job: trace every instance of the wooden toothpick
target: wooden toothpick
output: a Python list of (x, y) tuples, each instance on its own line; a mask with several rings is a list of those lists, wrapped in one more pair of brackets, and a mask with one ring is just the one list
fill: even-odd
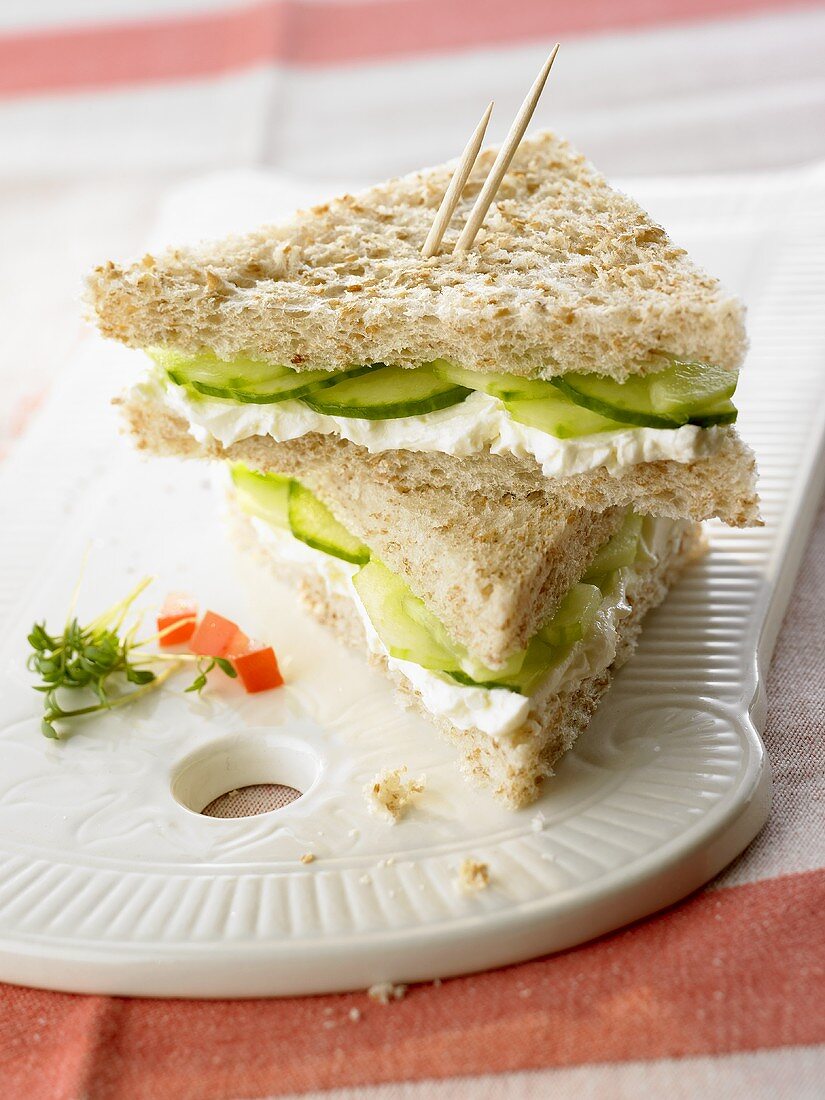
[(462, 154), (460, 162), (455, 171), (445, 193), (422, 250), (422, 256), (427, 259), (437, 253), (468, 178), (477, 158), (491, 114), (494, 104), (491, 102), (475, 129)]
[(559, 48), (558, 42), (536, 79), (517, 115), (470, 213), (455, 248), (456, 253), (465, 251), (471, 247), (506, 172), (520, 143), (536, 107)]

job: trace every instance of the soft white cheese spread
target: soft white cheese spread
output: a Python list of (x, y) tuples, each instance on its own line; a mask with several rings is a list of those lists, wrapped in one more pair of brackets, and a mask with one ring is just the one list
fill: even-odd
[[(398, 672), (419, 692), (423, 706), (431, 713), (445, 719), (460, 729), (476, 728), (493, 737), (505, 736), (519, 728), (525, 721), (533, 704), (606, 669), (615, 659), (618, 641), (617, 624), (632, 610), (626, 599), (626, 590), (635, 573), (635, 566), (620, 570), (613, 590), (605, 596), (594, 626), (589, 634), (570, 648), (564, 659), (550, 669), (546, 678), (530, 698), (505, 688), (490, 689), (459, 684), (446, 676), (389, 655), (364, 609), (352, 580), (359, 567), (309, 547), (285, 530), (277, 529), (255, 517), (249, 517), (260, 543), (275, 561), (293, 563), (311, 567), (323, 580), (328, 594), (344, 596), (352, 600), (363, 623), (369, 650), (386, 658), (390, 668)], [(679, 521), (647, 518), (644, 525), (639, 567), (656, 559), (663, 553)]]
[(463, 457), (489, 449), (492, 453), (535, 458), (546, 477), (571, 476), (604, 466), (611, 473), (635, 464), (667, 460), (685, 463), (716, 453), (724, 439), (724, 428), (715, 427), (704, 429), (689, 424), (677, 429), (632, 428), (563, 440), (513, 420), (499, 400), (481, 392), (474, 392), (461, 403), (426, 415), (386, 420), (365, 420), (319, 414), (298, 400), (266, 404), (242, 404), (190, 393), (186, 388), (154, 378), (138, 387), (142, 392), (165, 401), (169, 408), (186, 419), (194, 437), (202, 443), (213, 437), (225, 446), (253, 436), (268, 436), (280, 442), (315, 433), (337, 435), (376, 453), (392, 449), (443, 453)]

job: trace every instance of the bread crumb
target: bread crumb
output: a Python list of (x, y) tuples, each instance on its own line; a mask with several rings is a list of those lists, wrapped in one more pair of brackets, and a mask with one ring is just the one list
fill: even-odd
[(308, 864), (313, 862), (316, 858), (313, 852), (306, 852), (300, 856), (300, 861), (304, 864)]
[(488, 887), (490, 880), (489, 868), (487, 864), (468, 857), (462, 861), (458, 871), (458, 886), (464, 892), (476, 892)]
[(544, 830), (547, 820), (543, 812), (540, 811), (535, 814), (531, 820), (531, 827), (533, 832), (538, 833)]
[(232, 289), (222, 276), (207, 267), (206, 272), (206, 294), (213, 295), (224, 296), (230, 294)]
[(364, 793), (371, 811), (385, 817), (392, 823), (396, 823), (405, 813), (417, 795), (424, 790), (426, 780), (424, 776), (414, 779), (406, 779), (407, 769), (406, 765), (393, 769), (387, 769), (376, 775), (373, 781), (365, 786)]
[(403, 984), (396, 984), (389, 982), (380, 982), (372, 985), (368, 990), (368, 995), (370, 999), (384, 1005), (403, 999), (407, 991), (407, 985)]
[(349, 1010), (348, 1017), (352, 1022), (356, 1022), (360, 1021), (361, 1017), (361, 1011), (356, 1007), (354, 1007)]

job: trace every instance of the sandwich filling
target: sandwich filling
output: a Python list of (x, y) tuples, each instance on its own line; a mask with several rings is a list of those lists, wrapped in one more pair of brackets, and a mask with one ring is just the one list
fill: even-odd
[(640, 575), (664, 560), (675, 538), (690, 525), (686, 521), (637, 516), (628, 510), (623, 526), (598, 552), (580, 581), (573, 586), (526, 648), (512, 655), (499, 670), (484, 667), (466, 648), (452, 641), (442, 624), (411, 590), (333, 517), (325, 505), (297, 481), (271, 473), (263, 475), (237, 463), (231, 467), (235, 503), (249, 516), (259, 543), (275, 565), (308, 569), (323, 585), (327, 596), (350, 600), (362, 624), (370, 652), (382, 658), (417, 691), (426, 710), (461, 729), (476, 728), (493, 737), (509, 735), (523, 725), (533, 707), (550, 696), (574, 687), (611, 666), (617, 653), (619, 622), (632, 612), (627, 594)]
[(224, 446), (255, 436), (269, 436), (279, 443), (313, 433), (339, 436), (374, 452), (397, 450), (440, 452), (462, 457), (483, 451), (533, 458), (547, 477), (569, 476), (604, 466), (612, 473), (636, 464), (666, 460), (688, 463), (713, 454), (724, 444), (725, 426), (735, 422), (737, 412), (732, 400), (738, 373), (661, 354), (653, 358), (623, 384), (596, 374), (567, 373), (550, 379), (527, 379), (512, 375), (471, 372), (441, 360), (415, 369), (379, 364), (339, 372), (297, 371), (241, 357), (225, 362), (207, 351), (190, 358), (168, 349), (153, 349), (156, 371), (146, 387), (186, 420), (198, 441), (214, 438)]

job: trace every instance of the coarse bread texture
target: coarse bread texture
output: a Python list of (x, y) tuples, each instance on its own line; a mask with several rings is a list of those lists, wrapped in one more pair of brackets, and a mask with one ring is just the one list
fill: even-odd
[(337, 519), (410, 587), (438, 617), (451, 637), (489, 667), (498, 669), (511, 654), (523, 648), (586, 569), (601, 545), (622, 525), (624, 509), (612, 507), (597, 513), (581, 507), (572, 508), (545, 490), (516, 493), (502, 482), (488, 487), (482, 479), (457, 486), (428, 484), (425, 479), (408, 476), (382, 477), (361, 448), (317, 434), (281, 444), (257, 436), (223, 449), (216, 441), (200, 446), (189, 435), (186, 423), (160, 405), (134, 399), (126, 405), (127, 418), (140, 447), (159, 453), (240, 461), (253, 468), (296, 477), (329, 507)]
[(482, 152), (467, 184), (441, 254), (425, 260), (420, 251), (456, 164), (452, 162), (383, 183), (354, 196), (348, 194), (298, 214), (286, 223), (212, 243), (173, 249), (124, 266), (110, 262), (96, 268), (87, 283), (90, 307), (102, 332), (134, 347), (173, 346), (191, 355), (206, 346), (225, 359), (244, 352), (264, 361), (306, 369), (336, 369), (379, 361), (413, 367), (443, 357), (469, 369), (545, 377), (573, 370), (598, 372), (622, 381), (659, 350), (733, 369), (741, 365), (746, 343), (742, 303), (698, 267), (632, 199), (612, 188), (587, 160), (556, 134), (545, 130), (523, 140), (471, 251), (454, 255), (453, 245), (496, 154), (493, 147)]
[(596, 512), (631, 506), (639, 513), (700, 522), (717, 517), (730, 526), (761, 526), (754, 454), (732, 427), (720, 428), (722, 443), (715, 453), (686, 463), (670, 460), (633, 464), (615, 473), (602, 466), (573, 476), (546, 478), (535, 459), (486, 452), (459, 457), (439, 452), (386, 451), (374, 453), (340, 438), (314, 433), (280, 445), (267, 437), (253, 437), (227, 449), (245, 448), (252, 465), (266, 466), (269, 453), (281, 448), (294, 448), (303, 464), (324, 463), (357, 453), (359, 469), (369, 470), (371, 476), (397, 485), (405, 491), (440, 489), (466, 496), (478, 492), (488, 495), (560, 502), (572, 509), (583, 508)]
[[(456, 746), (462, 771), (470, 782), (490, 792), (513, 810), (527, 805), (538, 797), (545, 779), (553, 774), (553, 768), (587, 726), (611, 682), (613, 674), (634, 652), (646, 613), (660, 604), (687, 564), (702, 552), (704, 545), (701, 527), (685, 522), (675, 524), (667, 547), (658, 562), (638, 572), (625, 591), (632, 613), (619, 621), (616, 657), (609, 668), (580, 682), (571, 689), (545, 696), (538, 693), (523, 725), (506, 736), (494, 737), (476, 728), (460, 729), (447, 720), (431, 713), (424, 707), (419, 693), (401, 673), (390, 668), (385, 657), (373, 654), (368, 658), (393, 680), (401, 702), (416, 709)], [(311, 566), (277, 564), (258, 541), (250, 522), (236, 510), (232, 520), (238, 544), (267, 564), (278, 579), (296, 585), (305, 605), (318, 620), (332, 629), (344, 642), (363, 653), (367, 648), (364, 627), (353, 601), (341, 594), (331, 593), (321, 577)]]
[[(315, 433), (281, 444), (267, 437), (254, 437), (224, 450), (215, 440), (205, 448), (210, 454), (237, 458), (260, 468), (276, 468), (279, 462), (294, 460), (310, 471), (316, 462), (322, 467), (339, 462), (355, 463), (363, 475), (397, 485), (402, 491), (444, 488), (462, 497), (476, 493), (525, 499), (539, 493), (572, 509), (584, 508), (593, 512), (632, 505), (638, 513), (702, 521), (715, 517), (732, 526), (760, 525), (754, 454), (732, 427), (720, 429), (723, 443), (716, 453), (685, 464), (670, 460), (632, 465), (615, 474), (602, 467), (577, 475), (546, 479), (535, 460), (486, 452), (459, 458), (439, 452), (386, 451), (373, 454), (347, 441)], [(136, 389), (123, 402), (125, 417), (137, 446), (164, 455), (204, 454), (204, 448), (191, 436), (187, 422), (169, 409), (152, 393)]]

